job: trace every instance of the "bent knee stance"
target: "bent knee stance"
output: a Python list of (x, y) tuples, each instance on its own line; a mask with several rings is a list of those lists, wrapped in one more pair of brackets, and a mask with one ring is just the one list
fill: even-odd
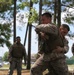
[(38, 73), (37, 69), (33, 67), (32, 69), (31, 67), (31, 75), (36, 75)]
[(31, 75), (42, 75), (42, 72), (38, 69), (40, 68), (34, 67), (32, 67), (31, 70)]

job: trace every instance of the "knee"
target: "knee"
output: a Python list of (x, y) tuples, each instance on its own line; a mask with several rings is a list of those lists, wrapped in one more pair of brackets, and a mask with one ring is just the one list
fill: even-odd
[(31, 73), (34, 74), (38, 72), (38, 71), (37, 67), (32, 67), (31, 69)]
[(31, 69), (31, 73), (32, 73), (36, 70), (35, 69), (33, 66)]
[(34, 68), (31, 68), (30, 71), (30, 75), (34, 75)]

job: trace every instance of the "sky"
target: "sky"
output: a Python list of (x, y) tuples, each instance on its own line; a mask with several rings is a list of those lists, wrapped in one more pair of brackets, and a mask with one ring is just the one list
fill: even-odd
[[(36, 29), (32, 28), (32, 37), (31, 50), (31, 54), (34, 54), (38, 52), (38, 38), (36, 37), (38, 37), (34, 30)], [(21, 38), (21, 43), (23, 44), (24, 43), (24, 39), (26, 27), (25, 26), (21, 28), (23, 29), (21, 30), (20, 31), (18, 27), (16, 31), (17, 31), (17, 36), (20, 36)], [(69, 43), (69, 50), (67, 54), (65, 54), (69, 57), (72, 57), (72, 54), (71, 49), (72, 45), (74, 42), (74, 38), (72, 39), (67, 36), (65, 37), (68, 39)], [(6, 51), (8, 51), (8, 49), (5, 45), (3, 49), (1, 46), (0, 51), (0, 56), (3, 56)], [(26, 51), (26, 53), (28, 49), (28, 45), (26, 40), (26, 47), (25, 45)], [(14, 43), (13, 42), (13, 37), (11, 37), (10, 42)], [(72, 29), (72, 28), (71, 27), (71, 29)]]
[[(37, 53), (38, 47), (37, 45), (38, 45), (38, 41), (37, 41), (37, 34), (35, 33), (34, 28), (32, 28), (32, 40), (31, 41), (32, 43), (31, 43), (31, 52), (33, 54)], [(24, 26), (19, 28), (18, 26), (16, 30), (16, 36), (20, 36), (21, 37), (21, 43), (24, 44), (25, 32), (26, 31), (26, 27)], [(4, 47), (0, 47), (0, 56), (3, 56), (6, 51), (8, 51), (8, 48), (5, 46)], [(26, 48), (26, 53), (28, 51), (28, 41), (27, 41), (28, 39), (26, 41), (25, 49)], [(13, 44), (13, 37), (10, 38), (10, 41)], [(28, 32), (27, 35), (28, 35)], [(22, 28), (20, 29), (20, 28)], [(28, 36), (27, 36), (28, 37)]]
[[(68, 42), (69, 48), (69, 50), (66, 54), (69, 58), (73, 56), (72, 51), (71, 52), (72, 45), (74, 42), (74, 38), (69, 38), (71, 37), (66, 36), (67, 39), (69, 43)], [(63, 12), (62, 15), (62, 19), (61, 23), (63, 24), (67, 24), (67, 23), (64, 22), (63, 19), (66, 14), (66, 13)], [(73, 25), (69, 25), (68, 23), (69, 27), (70, 27), (70, 30), (73, 34), (74, 32), (74, 26)], [(70, 9), (70, 11), (73, 11), (74, 9)]]
[[(35, 34), (35, 30), (36, 29), (32, 28), (32, 39), (31, 43), (32, 41), (31, 46), (31, 54), (34, 54), (38, 52), (38, 37), (36, 33)], [(26, 28), (26, 24), (22, 26), (21, 27), (21, 23), (20, 22), (16, 22), (17, 27), (16, 25), (17, 29), (16, 30), (16, 36), (20, 36), (21, 38), (21, 42), (23, 45), (24, 41)], [(70, 39), (72, 38), (66, 37), (68, 39), (69, 43), (69, 50), (67, 54), (65, 54), (69, 57), (72, 57), (73, 56), (71, 50), (72, 45), (74, 42), (74, 38)], [(8, 51), (8, 49), (5, 45), (4, 47), (0, 47), (0, 56), (3, 56), (6, 51)], [(28, 42), (26, 40), (26, 46), (25, 44), (26, 52), (28, 52)], [(74, 31), (73, 32), (74, 28), (73, 26), (70, 26), (70, 29), (73, 33)], [(13, 43), (13, 37), (11, 37), (10, 40), (11, 43)], [(62, 13), (62, 18), (64, 18), (64, 17), (66, 13)], [(23, 19), (25, 23), (27, 23), (27, 19), (25, 18)], [(62, 19), (62, 23), (64, 23), (64, 21)], [(70, 8), (70, 11), (73, 11), (73, 9), (71, 10)], [(39, 8), (36, 6), (35, 6), (35, 7)], [(23, 14), (25, 13), (23, 12), (22, 12)], [(38, 9), (37, 8), (37, 10), (38, 10)], [(25, 15), (24, 14), (24, 16), (25, 16)], [(27, 34), (28, 34), (28, 33), (27, 32)]]
[[(36, 54), (38, 51), (38, 37), (35, 31), (35, 28), (32, 28), (32, 38), (31, 43), (32, 41), (31, 46), (31, 54)], [(21, 27), (23, 26), (18, 26), (16, 30), (16, 36), (20, 36), (21, 38), (21, 43), (24, 44), (25, 33), (26, 29), (26, 24), (25, 26)], [(67, 54), (65, 54), (69, 57), (72, 57), (73, 56), (71, 50), (72, 45), (74, 42), (74, 38), (71, 38), (67, 36), (65, 37), (68, 39), (69, 43), (69, 50)], [(0, 56), (3, 56), (6, 51), (8, 51), (8, 49), (5, 45), (4, 47), (1, 47), (0, 50)], [(26, 41), (26, 46), (25, 44), (26, 52), (28, 52), (28, 41)], [(11, 37), (10, 40), (11, 43), (13, 43), (13, 37)], [(70, 30), (73, 31), (74, 27), (70, 26)], [(28, 33), (27, 32), (27, 34), (28, 34)], [(27, 37), (28, 37), (28, 36), (27, 35)], [(27, 40), (28, 40), (28, 39), (27, 38)]]
[(73, 56), (72, 51), (71, 52), (72, 45), (74, 42), (74, 38), (72, 39), (71, 40), (68, 36), (67, 38), (69, 43), (68, 46), (69, 44), (69, 50), (66, 54), (69, 58)]
[[(31, 43), (32, 41), (31, 46), (31, 54), (36, 54), (38, 51), (38, 37), (35, 31), (35, 28), (32, 28), (32, 38)], [(21, 38), (21, 43), (24, 44), (25, 33), (26, 29), (26, 24), (25, 26), (21, 27), (23, 26), (18, 26), (16, 30), (16, 36), (20, 36)], [(74, 38), (71, 38), (67, 36), (65, 37), (68, 39), (69, 43), (69, 49), (68, 53), (65, 54), (69, 57), (72, 57), (73, 56), (71, 50), (72, 45), (74, 42)], [(0, 56), (3, 56), (6, 51), (8, 51), (8, 49), (5, 45), (4, 47), (1, 47), (0, 50)], [(28, 42), (26, 40), (26, 46), (25, 44), (26, 52), (28, 52)], [(11, 37), (10, 40), (11, 43), (13, 43), (13, 37)], [(70, 26), (70, 30), (73, 31), (74, 27)], [(28, 33), (27, 32), (27, 34), (28, 34)], [(27, 37), (28, 37), (28, 36), (27, 35)], [(28, 39), (27, 38), (27, 40), (28, 40)]]

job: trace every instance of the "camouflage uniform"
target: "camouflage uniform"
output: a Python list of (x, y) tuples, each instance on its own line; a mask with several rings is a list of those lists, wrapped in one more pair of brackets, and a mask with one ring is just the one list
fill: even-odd
[[(50, 57), (50, 61), (51, 61), (53, 62), (49, 62), (50, 66), (51, 66), (52, 65), (54, 69), (54, 70), (50, 67), (48, 69), (49, 71), (50, 72), (45, 75), (55, 75), (55, 74), (56, 73), (56, 75), (64, 75), (68, 75), (68, 68), (66, 63), (65, 56), (64, 54), (68, 52), (69, 49), (68, 42), (65, 37), (64, 39), (63, 37), (64, 46), (65, 47), (61, 49), (63, 49), (61, 53), (52, 52), (49, 57)], [(53, 71), (57, 71), (55, 72)], [(64, 57), (63, 58), (63, 56), (64, 56)], [(58, 67), (59, 67), (59, 68), (58, 69)]]
[[(49, 53), (45, 55), (46, 62), (47, 60), (50, 61), (51, 61), (62, 58), (62, 57), (66, 57), (63, 55), (68, 52), (69, 48), (67, 39), (65, 38), (60, 39), (62, 40), (64, 44), (64, 48), (63, 46), (61, 53), (57, 53), (55, 50), (51, 51), (53, 52), (49, 54)], [(58, 41), (59, 41), (59, 40), (58, 39)], [(57, 43), (57, 42), (56, 41), (56, 43)], [(52, 44), (52, 46), (53, 46), (53, 45)], [(48, 57), (48, 58), (47, 59), (47, 57)]]
[(10, 66), (9, 70), (10, 68), (9, 73), (8, 75), (12, 75), (13, 74), (13, 70), (16, 69), (17, 69), (17, 75), (21, 75), (22, 66), (22, 62), (23, 56), (25, 61), (26, 57), (26, 52), (24, 46), (20, 43), (21, 44), (14, 43), (16, 44), (13, 44), (9, 50), (9, 58)]
[[(64, 43), (62, 38), (60, 34), (59, 35), (59, 31), (57, 27), (53, 25), (49, 24), (45, 25), (44, 24), (37, 26), (36, 30), (38, 32), (36, 33), (43, 32), (47, 35), (46, 36), (47, 39), (42, 42), (41, 46), (42, 46), (40, 50), (40, 51), (44, 53), (37, 59), (37, 60), (34, 64), (31, 69), (31, 75), (44, 75), (42, 74), (44, 70), (49, 69), (50, 66), (50, 72), (52, 72), (51, 75), (68, 75), (68, 69), (65, 59), (66, 58), (64, 54), (62, 53), (58, 55), (55, 53), (53, 56), (53, 50), (56, 49), (56, 46), (64, 47)], [(52, 58), (53, 57), (56, 59), (52, 60)], [(51, 59), (50, 57), (51, 55)]]

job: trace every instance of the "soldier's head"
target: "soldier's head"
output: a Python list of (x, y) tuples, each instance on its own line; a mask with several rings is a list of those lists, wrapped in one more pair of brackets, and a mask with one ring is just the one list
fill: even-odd
[(68, 35), (67, 34), (70, 30), (69, 26), (66, 24), (62, 24), (59, 29), (60, 29), (60, 32), (62, 36)]
[(19, 44), (21, 40), (19, 35), (18, 37), (17, 35), (16, 39), (16, 43)]
[(48, 12), (46, 12), (42, 14), (41, 17), (41, 24), (46, 24), (51, 23), (52, 17), (52, 15)]

